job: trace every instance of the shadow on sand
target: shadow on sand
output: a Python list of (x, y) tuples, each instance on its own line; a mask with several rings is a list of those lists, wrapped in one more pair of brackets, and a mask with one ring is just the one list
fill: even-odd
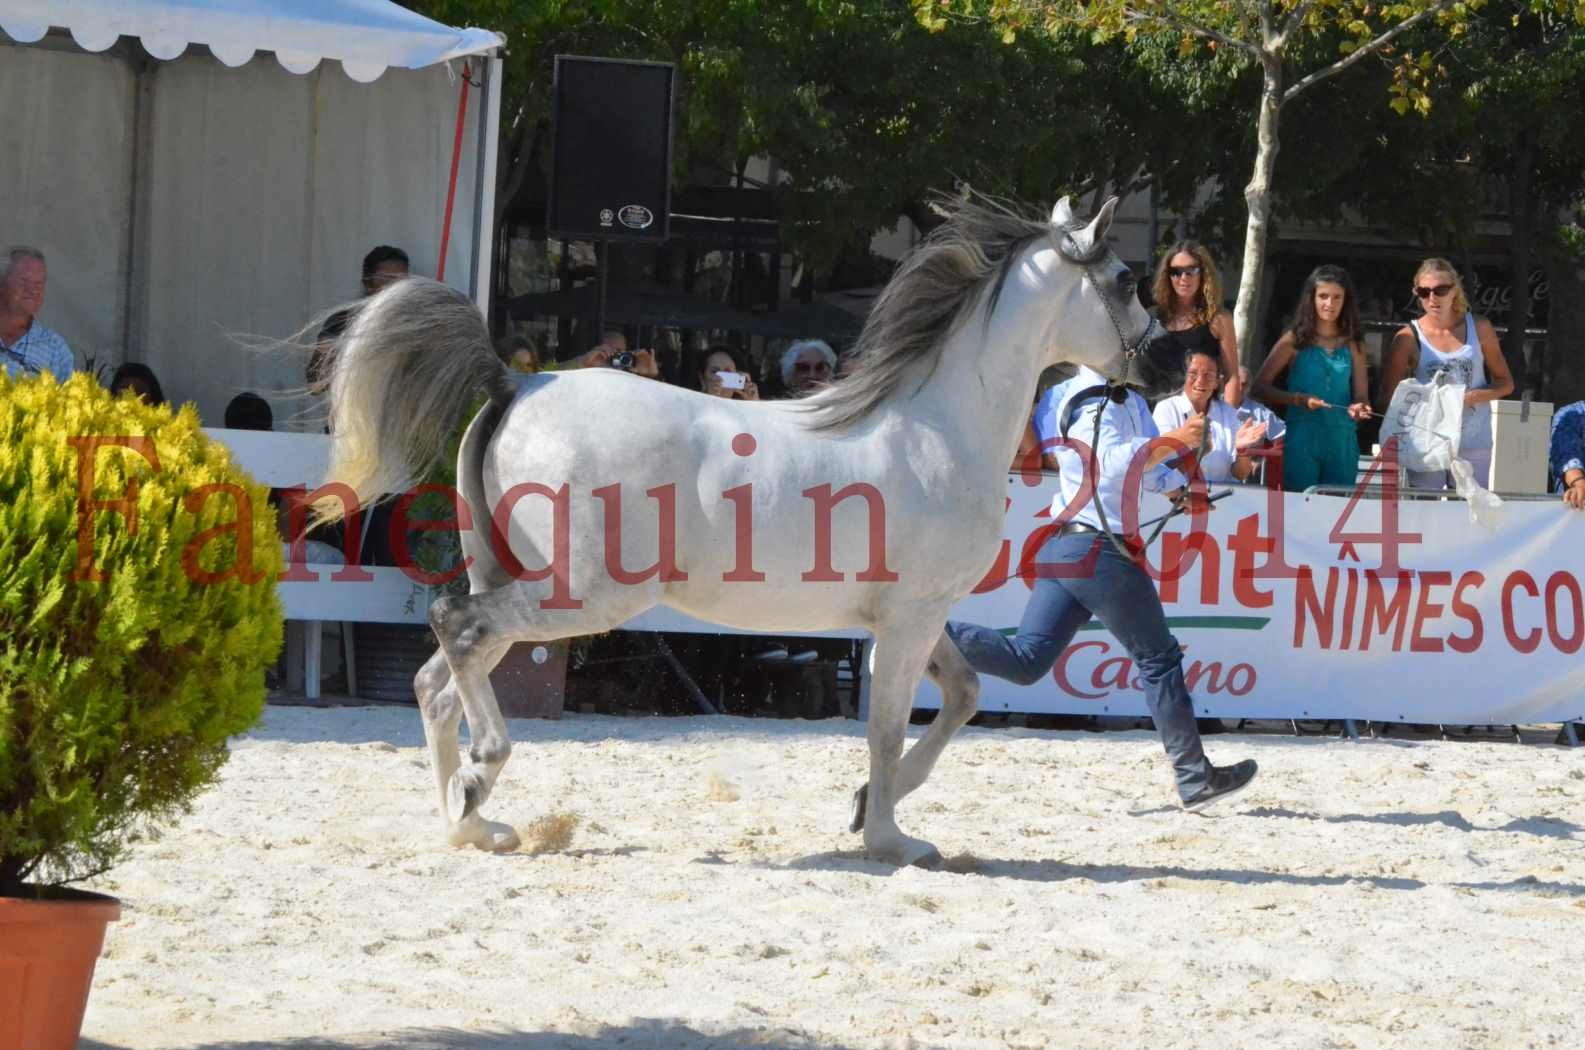
[(1561, 818), (1549, 817), (1516, 818), (1501, 826), (1487, 827), (1475, 825), (1456, 811), (1449, 810), (1431, 813), (1395, 813), (1323, 815), (1273, 807), (1261, 807), (1245, 811), (1242, 815), (1252, 817), (1269, 817), (1321, 821), (1338, 824), (1367, 823), (1404, 827), (1440, 824), (1461, 832), (1497, 832), (1520, 833), (1555, 838), (1570, 839), (1584, 831), (1580, 826)]
[[(1425, 888), (1427, 884), (1417, 879), (1362, 875), (1317, 875), (1230, 868), (1193, 869), (1184, 867), (1072, 863), (1055, 859), (1019, 860), (975, 856), (947, 857), (942, 870), (949, 872), (1044, 883), (1083, 880), (1099, 883), (1122, 883), (1172, 878), (1246, 885), (1340, 886), (1354, 883), (1369, 884), (1381, 889), (1412, 890)], [(885, 876), (896, 873), (893, 867), (868, 860), (858, 851), (833, 851), (799, 858), (781, 866), (789, 870), (817, 870), (866, 873)]]
[[(227, 1041), (185, 1045), (179, 1050), (373, 1050), (378, 1047), (399, 1050), (593, 1050), (611, 1046), (689, 1050), (727, 1050), (777, 1048), (796, 1050), (843, 1050), (843, 1044), (826, 1041), (797, 1031), (769, 1025), (755, 1029), (744, 1028), (709, 1034), (668, 1019), (640, 1019), (626, 1026), (602, 1027), (591, 1035), (497, 1029), (422, 1028), (391, 1030), (339, 1036)], [(123, 1050), (120, 1044), (84, 1039), (79, 1042), (79, 1050)]]

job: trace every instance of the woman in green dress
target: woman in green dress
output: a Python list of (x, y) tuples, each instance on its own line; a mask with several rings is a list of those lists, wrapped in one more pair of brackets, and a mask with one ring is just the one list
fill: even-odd
[[(1353, 282), (1344, 268), (1323, 264), (1308, 276), (1296, 309), (1293, 325), (1276, 344), (1253, 383), (1255, 397), (1269, 404), (1289, 406), (1283, 458), (1283, 487), (1289, 491), (1301, 491), (1313, 485), (1354, 485), (1357, 475), (1359, 448), (1355, 426), (1371, 414), (1367, 399), (1367, 368)], [(1289, 370), (1286, 391), (1273, 385), (1285, 368)]]

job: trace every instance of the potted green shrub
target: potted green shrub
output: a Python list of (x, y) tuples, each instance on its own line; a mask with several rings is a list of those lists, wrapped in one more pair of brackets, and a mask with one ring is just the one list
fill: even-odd
[(274, 588), (283, 557), (265, 491), (230, 461), (228, 451), (203, 435), (194, 409), (151, 408), (129, 396), (114, 400), (86, 374), (59, 385), (49, 376), (13, 382), (0, 373), (0, 1046), (73, 1047), (106, 923), (119, 917), (119, 903), (69, 886), (108, 869), (139, 836), (185, 811), (226, 761), (226, 740), (256, 722), (265, 698), (263, 673), (280, 648), (282, 619)]

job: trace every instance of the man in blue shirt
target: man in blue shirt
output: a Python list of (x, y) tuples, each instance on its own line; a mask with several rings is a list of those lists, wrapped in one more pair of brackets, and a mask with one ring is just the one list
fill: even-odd
[(1552, 420), (1549, 448), (1549, 471), (1554, 490), (1561, 492), (1565, 505), (1574, 510), (1585, 509), (1585, 401), (1578, 401), (1565, 406), (1555, 413)]
[(60, 381), (65, 381), (74, 370), (74, 357), (65, 340), (57, 333), (37, 321), (35, 316), (42, 307), (46, 287), (47, 273), (44, 255), (36, 249), (19, 246), (7, 249), (0, 261), (0, 361), (13, 378), (35, 375), (44, 371), (50, 372)]
[(1124, 518), (1124, 492), (1132, 486), (1135, 501), (1140, 487), (1159, 492), (1185, 486), (1185, 479), (1166, 462), (1202, 445), (1205, 417), (1195, 416), (1164, 436), (1175, 439), (1143, 452), (1158, 431), (1145, 400), (1131, 390), (1109, 399), (1103, 376), (1083, 368), (1061, 391), (1056, 412), (1036, 426), (1094, 449), (1090, 455), (1068, 446), (1051, 451), (1060, 472), (1059, 491), (1052, 504), (1055, 518), (1082, 499), (1083, 504), (1043, 546), (1038, 564), (1039, 574), (1016, 635), (1010, 638), (993, 629), (956, 621), (947, 622), (946, 630), (975, 671), (1030, 685), (1046, 675), (1082, 625), (1094, 615), (1129, 652), (1138, 668), (1148, 705), (1174, 771), (1183, 806), (1194, 811), (1245, 788), (1256, 773), (1256, 763), (1248, 759), (1226, 767), (1213, 766), (1205, 756), (1184, 678), (1180, 646), (1170, 632), (1153, 582), (1134, 556), (1107, 535), (1137, 521), (1137, 514)]

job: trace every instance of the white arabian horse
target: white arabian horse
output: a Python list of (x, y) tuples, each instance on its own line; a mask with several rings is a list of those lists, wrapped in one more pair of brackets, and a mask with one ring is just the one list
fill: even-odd
[[(488, 675), (511, 643), (604, 632), (657, 605), (732, 627), (771, 632), (864, 628), (872, 632), (868, 783), (858, 792), (855, 820), (869, 857), (896, 865), (939, 861), (935, 847), (899, 830), (895, 804), (925, 780), (946, 742), (976, 711), (978, 679), (942, 631), (949, 608), (982, 578), (1000, 549), (1006, 478), (1043, 368), (1071, 361), (1117, 377), (1153, 328), (1136, 297), (1135, 279), (1103, 240), (1117, 201), (1108, 201), (1088, 225), (1075, 221), (1066, 199), (1045, 219), (1029, 219), (990, 201), (947, 202), (947, 219), (902, 261), (865, 322), (855, 374), (801, 402), (759, 403), (718, 399), (607, 368), (540, 374), (516, 384), (500, 365), (476, 307), (462, 294), (429, 280), (410, 278), (365, 301), (341, 342), (329, 386), (333, 447), (329, 481), (347, 485), (361, 501), (404, 490), (436, 463), (473, 406), (486, 397), (460, 444), (456, 477), (472, 521), (460, 521), (470, 593), (435, 600), (428, 615), (440, 648), (415, 677), (448, 842), (496, 850), (517, 848), (516, 833), (479, 812), (512, 748)], [(903, 755), (913, 695), (924, 672), (940, 686), (945, 702), (926, 735)], [(472, 738), (466, 761), (459, 757), (459, 718), (466, 715)], [(336, 501), (321, 501), (320, 512), (337, 517)]]

